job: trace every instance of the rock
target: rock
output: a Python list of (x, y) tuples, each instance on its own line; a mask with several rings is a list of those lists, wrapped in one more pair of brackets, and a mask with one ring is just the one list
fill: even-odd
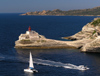
[(18, 39), (15, 43), (15, 48), (28, 49), (47, 49), (62, 48), (76, 48), (81, 50), (79, 51), (86, 52), (100, 52), (99, 50), (100, 48), (100, 18), (95, 18), (93, 21), (85, 25), (80, 32), (79, 32), (74, 35), (68, 37), (64, 37), (62, 38), (74, 40), (75, 41), (62, 41), (58, 40), (48, 39), (44, 36), (39, 34), (35, 31), (32, 31), (29, 27), (29, 31), (25, 31), (27, 32), (25, 34), (21, 34), (19, 37), (19, 41)]
[(81, 44), (82, 42), (81, 51), (84, 52), (100, 52), (98, 49), (100, 48), (100, 18), (94, 18), (94, 20), (93, 21), (89, 23), (84, 26), (83, 26), (82, 30), (74, 35), (67, 37), (63, 37), (66, 39), (76, 40), (76, 44), (77, 43)]
[(26, 49), (54, 49), (58, 48), (56, 49), (61, 48), (75, 48), (73, 49), (78, 48), (79, 48), (83, 46), (86, 42), (90, 42), (91, 40), (92, 39), (87, 39), (72, 41), (62, 41), (58, 40), (48, 39), (42, 35), (38, 34), (36, 31), (30, 30), (32, 31), (26, 31), (26, 33), (25, 34), (21, 34), (19, 37), (19, 40), (15, 41), (15, 48)]
[(90, 42), (85, 44), (81, 49), (82, 52), (100, 52), (100, 36), (98, 36), (98, 37)]
[(67, 44), (71, 42), (63, 41), (62, 41), (50, 39), (45, 38), (44, 36), (39, 34), (35, 31), (31, 30), (31, 29), (30, 27), (28, 32), (27, 30), (25, 34), (21, 34), (19, 37), (19, 40), (15, 41), (15, 48), (28, 49), (48, 49), (61, 48), (76, 48), (78, 47), (74, 45), (73, 47), (72, 42), (70, 43), (72, 44)]

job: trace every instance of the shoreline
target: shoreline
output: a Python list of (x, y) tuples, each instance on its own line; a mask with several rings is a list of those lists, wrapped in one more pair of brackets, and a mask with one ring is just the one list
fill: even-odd
[(20, 16), (100, 16), (100, 15), (26, 15), (20, 14)]
[(67, 48), (72, 49), (78, 49), (76, 47), (68, 46), (57, 46), (53, 47), (52, 45), (52, 47), (46, 46), (48, 47), (42, 46), (25, 46), (19, 47), (21, 46), (16, 46), (13, 48), (20, 49), (69, 49)]

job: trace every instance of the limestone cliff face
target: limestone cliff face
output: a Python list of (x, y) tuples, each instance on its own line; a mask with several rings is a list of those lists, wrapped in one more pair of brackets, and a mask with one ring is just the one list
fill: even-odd
[(100, 18), (96, 18), (91, 22), (89, 23), (84, 26), (83, 26), (82, 30), (74, 35), (73, 35), (69, 37), (65, 37), (65, 38), (73, 40), (78, 40), (86, 38), (84, 39), (90, 39), (94, 38), (98, 36), (100, 30), (100, 26), (98, 25), (94, 26), (96, 25), (93, 25), (93, 22), (99, 20), (100, 20)]
[[(100, 35), (99, 37), (100, 33), (100, 18), (93, 18), (95, 19), (91, 22), (87, 24), (83, 27), (81, 31), (72, 36), (68, 37), (65, 37), (65, 38), (73, 40), (77, 40), (77, 43), (80, 39), (81, 40), (80, 45), (83, 41), (85, 43), (81, 46), (81, 48), (82, 46), (81, 51), (86, 52), (100, 52), (100, 51), (96, 50), (99, 48), (100, 48), (100, 42), (99, 44), (100, 40)], [(86, 42), (86, 40), (87, 40), (87, 41)]]
[(19, 40), (15, 41), (15, 48), (26, 49), (47, 49), (60, 48), (67, 48), (71, 47), (75, 48), (76, 47), (72, 45), (68, 45), (67, 42), (63, 41), (56, 40), (50, 39), (45, 38), (44, 36), (37, 33), (37, 32), (30, 30), (32, 31), (26, 31), (26, 33), (25, 34), (21, 34), (19, 37)]
[(81, 49), (81, 51), (86, 52), (99, 52), (100, 54), (100, 36), (97, 37), (97, 38), (90, 42), (85, 44)]
[(27, 31), (25, 32), (27, 33), (23, 34), (20, 35), (18, 40), (16, 41), (15, 42), (15, 48), (26, 49), (54, 49), (58, 48), (56, 49), (61, 48), (78, 48), (84, 45), (85, 41), (88, 42), (90, 41), (88, 40), (89, 41), (85, 40), (83, 43), (81, 40), (77, 41), (64, 41), (49, 39), (45, 38), (44, 36), (39, 34), (35, 31), (30, 30), (32, 31)]
[(100, 18), (95, 18), (93, 21), (87, 24), (83, 27), (81, 31), (72, 36), (68, 37), (63, 37), (65, 38), (73, 40), (76, 40), (74, 41), (62, 41), (50, 39), (45, 38), (44, 36), (39, 34), (36, 32), (29, 29), (29, 31), (25, 31), (27, 32), (25, 34), (21, 34), (19, 37), (19, 41), (18, 39), (15, 43), (15, 48), (30, 49), (39, 49), (37, 48), (42, 49), (47, 49), (62, 48), (78, 48), (83, 52), (100, 52), (99, 50), (100, 48)]

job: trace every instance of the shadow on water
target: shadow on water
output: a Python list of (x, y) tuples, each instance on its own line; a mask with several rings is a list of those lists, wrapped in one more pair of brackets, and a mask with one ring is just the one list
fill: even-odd
[[(85, 53), (89, 62), (89, 66), (90, 68), (89, 72), (92, 72), (94, 74), (96, 75), (94, 76), (99, 76), (100, 75), (100, 53)], [(97, 74), (98, 72), (99, 74)], [(89, 73), (89, 74), (90, 74), (91, 73)], [(92, 75), (93, 74), (91, 74), (91, 75)]]
[(25, 72), (25, 76), (34, 76), (34, 74), (32, 73)]
[(100, 53), (87, 53), (85, 54), (92, 57), (96, 57), (99, 58), (100, 57)]
[(72, 49), (46, 49), (42, 50), (38, 49), (40, 50), (37, 50), (33, 49), (35, 50), (30, 49), (24, 50), (26, 49), (22, 50), (24, 49), (16, 49), (16, 52), (21, 56), (29, 57), (27, 56), (29, 56), (29, 52), (31, 52), (34, 58), (35, 57), (40, 57), (40, 55), (44, 55), (49, 54), (47, 55), (54, 54), (60, 54), (58, 55), (62, 54), (61, 55), (69, 54), (77, 52), (79, 53), (78, 50)]
[(28, 50), (16, 49), (16, 51), (18, 54), (19, 58), (24, 57), (24, 58), (28, 58), (29, 56), (29, 52), (31, 51), (33, 58), (36, 58), (45, 60), (49, 60), (58, 62), (69, 63), (74, 63), (74, 61), (77, 62), (75, 61), (79, 62), (78, 64), (76, 63), (74, 64), (79, 65), (80, 65), (81, 62), (78, 61), (77, 58), (79, 58), (79, 60), (84, 59), (81, 57), (79, 57), (83, 55), (84, 57), (84, 54), (79, 52), (78, 50), (72, 49), (52, 49), (38, 50)]
[(100, 63), (100, 53), (87, 53), (85, 54), (89, 56), (88, 57), (92, 59), (92, 61), (93, 59), (95, 63), (93, 64), (97, 65), (95, 64), (99, 65)]

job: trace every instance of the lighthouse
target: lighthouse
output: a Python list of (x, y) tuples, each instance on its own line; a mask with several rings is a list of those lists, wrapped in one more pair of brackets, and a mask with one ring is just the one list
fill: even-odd
[(27, 32), (26, 30), (26, 34), (30, 34), (31, 30), (31, 28), (30, 25)]
[(42, 40), (40, 39), (44, 40), (46, 38), (42, 35), (40, 35), (35, 31), (31, 30), (31, 29), (30, 25), (29, 27), (25, 34), (21, 34), (19, 37), (19, 40), (33, 40), (31, 41), (38, 40)]

